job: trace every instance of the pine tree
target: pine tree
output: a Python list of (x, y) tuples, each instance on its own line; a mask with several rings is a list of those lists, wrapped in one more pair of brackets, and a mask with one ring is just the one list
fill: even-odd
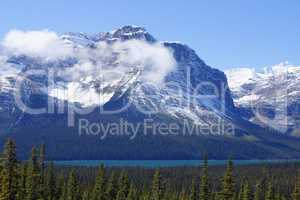
[(164, 191), (163, 200), (168, 200), (172, 199), (172, 195), (173, 193), (171, 189), (171, 181), (169, 180), (165, 180), (164, 185), (163, 183), (164, 187)]
[(241, 198), (240, 197), (240, 193), (239, 192), (235, 192), (234, 197), (233, 199), (236, 200), (240, 200)]
[(261, 195), (262, 195), (261, 198), (264, 199), (266, 198), (266, 192), (268, 189), (268, 181), (270, 177), (270, 173), (268, 169), (265, 167), (263, 167), (261, 178), (260, 180), (261, 184), (262, 191), (263, 191)]
[(300, 177), (299, 175), (296, 181), (292, 195), (292, 199), (295, 200), (300, 200)]
[(112, 172), (108, 181), (107, 187), (105, 193), (105, 199), (108, 200), (115, 199), (116, 195), (117, 188), (115, 187), (117, 187), (115, 183), (115, 174)]
[(122, 172), (121, 172), (119, 180), (119, 185), (116, 199), (119, 200), (126, 200), (126, 198), (129, 192), (129, 184), (128, 175), (126, 173)]
[[(4, 181), (2, 180), (3, 179), (3, 174), (2, 173), (3, 172), (3, 167), (2, 166), (3, 165), (2, 162), (0, 162), (0, 198), (2, 193), (2, 181)], [(0, 160), (1, 161), (1, 160)]]
[(62, 200), (66, 200), (67, 198), (67, 193), (65, 183), (65, 179), (63, 174), (62, 173), (59, 177), (57, 186), (56, 197), (55, 199)]
[(39, 164), (41, 172), (41, 176), (44, 177), (45, 163), (45, 145), (44, 143), (42, 144), (41, 145), (39, 149)]
[(54, 174), (54, 166), (52, 162), (51, 162), (48, 167), (46, 171), (45, 179), (44, 184), (44, 193), (47, 200), (55, 200), (56, 198), (57, 189), (56, 182), (56, 178)]
[(233, 170), (233, 163), (230, 158), (228, 161), (227, 168), (226, 172), (223, 179), (222, 188), (221, 193), (220, 191), (219, 196), (220, 200), (232, 200), (234, 197), (235, 192), (234, 187)]
[(274, 191), (273, 186), (271, 181), (268, 182), (267, 192), (266, 190), (265, 200), (274, 200), (275, 199), (274, 195)]
[(161, 200), (163, 195), (162, 180), (161, 175), (159, 170), (157, 169), (154, 175), (152, 183), (151, 200)]
[(242, 183), (240, 189), (238, 193), (238, 197), (236, 198), (239, 200), (243, 200), (243, 195), (244, 187), (244, 183)]
[(208, 159), (206, 154), (205, 154), (203, 163), (203, 167), (201, 180), (200, 191), (200, 200), (209, 200), (209, 190), (208, 173)]
[(83, 194), (82, 199), (83, 200), (90, 200), (91, 198), (89, 189), (86, 189)]
[(97, 175), (94, 188), (93, 190), (93, 194), (92, 199), (95, 200), (104, 200), (105, 198), (105, 170), (103, 165), (101, 165), (99, 169), (98, 175)]
[(254, 200), (262, 200), (263, 198), (263, 193), (262, 182), (260, 181), (255, 185)]
[(28, 171), (26, 183), (26, 200), (37, 200), (41, 198), (40, 189), (40, 172), (37, 155), (36, 150), (35, 148), (32, 148), (31, 156), (28, 163)]
[(27, 172), (27, 165), (26, 163), (21, 166), (21, 173), (19, 179), (19, 183), (18, 198), (16, 199), (20, 200), (24, 200), (26, 197), (26, 188)]
[(140, 200), (150, 200), (150, 195), (148, 191), (143, 191), (141, 195)]
[(190, 194), (189, 199), (190, 200), (197, 200), (197, 195), (195, 182), (194, 178), (192, 181)]
[(141, 198), (141, 200), (150, 200), (150, 194), (148, 190), (148, 186), (145, 182), (143, 185), (143, 186)]
[(80, 199), (80, 195), (79, 190), (78, 181), (74, 171), (73, 169), (70, 173), (67, 185), (67, 199), (65, 200), (78, 200)]
[(39, 152), (39, 156), (38, 161), (40, 172), (40, 192), (42, 199), (45, 199), (46, 200), (47, 198), (46, 194), (44, 194), (45, 189), (48, 189), (46, 188), (45, 187), (45, 179), (44, 181), (45, 177), (45, 145), (44, 143), (40, 145)]
[(283, 195), (281, 195), (281, 200), (286, 200), (286, 197)]
[(276, 200), (281, 200), (281, 195), (277, 193), (274, 198)]
[(168, 199), (165, 200), (177, 200), (178, 199), (176, 193), (175, 194), (174, 192), (170, 194), (170, 198)]
[(127, 200), (135, 200), (136, 198), (135, 188), (134, 187), (132, 183), (130, 186), (130, 187), (128, 195), (126, 199)]
[(15, 143), (12, 139), (8, 139), (5, 145), (3, 161), (3, 168), (1, 171), (1, 187), (0, 200), (16, 200), (17, 196), (18, 188), (18, 162), (16, 154), (16, 147)]
[(242, 200), (250, 200), (251, 198), (251, 194), (250, 187), (248, 181), (245, 181), (244, 185), (243, 186), (242, 196)]

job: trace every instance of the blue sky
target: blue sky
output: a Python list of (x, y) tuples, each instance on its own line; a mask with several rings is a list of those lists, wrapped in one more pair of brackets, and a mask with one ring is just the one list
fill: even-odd
[(258, 68), (277, 64), (283, 61), (288, 61), (293, 64), (300, 65), (300, 1), (296, 0), (221, 0), (191, 0), (187, 1), (173, 0), (151, 0), (146, 1), (138, 0), (122, 0), (118, 1), (86, 0), (82, 1), (70, 0), (51, 0), (46, 1), (36, 0), (2, 0), (0, 7), (0, 35), (1, 39), (10, 29), (32, 30), (47, 29), (60, 33), (71, 31), (78, 31), (92, 33), (102, 31), (109, 31), (117, 27), (130, 24), (143, 26), (159, 40), (171, 40), (182, 41), (196, 50), (199, 56), (212, 66), (222, 69), (245, 66)]

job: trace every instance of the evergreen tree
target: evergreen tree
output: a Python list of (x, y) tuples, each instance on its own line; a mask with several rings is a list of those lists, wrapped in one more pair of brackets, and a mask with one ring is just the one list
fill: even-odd
[(165, 180), (164, 187), (164, 191), (163, 200), (168, 200), (172, 199), (173, 195), (173, 193), (171, 189), (171, 181), (169, 180)]
[(82, 199), (83, 200), (90, 200), (91, 198), (90, 193), (88, 189), (86, 189), (83, 194)]
[(57, 187), (56, 195), (56, 199), (61, 200), (66, 200), (67, 198), (67, 192), (65, 183), (65, 179), (63, 174), (62, 173), (59, 177)]
[(197, 200), (197, 195), (195, 183), (195, 182), (194, 178), (192, 181), (190, 194), (189, 199), (190, 200)]
[(243, 188), (242, 199), (243, 200), (250, 200), (251, 198), (251, 194), (250, 187), (248, 181), (245, 181)]
[(24, 200), (26, 197), (26, 188), (27, 172), (27, 165), (26, 163), (21, 166), (21, 174), (19, 178), (19, 183), (18, 198), (16, 199), (20, 200)]
[(274, 198), (276, 200), (281, 200), (281, 195), (280, 194), (276, 194)]
[(105, 198), (105, 170), (103, 165), (101, 165), (99, 169), (98, 176), (97, 174), (95, 185), (93, 191), (92, 199), (95, 200), (104, 200)]
[(3, 173), (3, 169), (2, 165), (3, 165), (1, 161), (0, 166), (0, 196), (1, 198), (2, 188), (2, 182), (3, 180), (2, 181), (3, 176), (2, 171)]
[(209, 189), (208, 172), (208, 159), (206, 154), (205, 154), (203, 163), (203, 167), (201, 180), (200, 191), (200, 200), (209, 200)]
[(286, 200), (286, 197), (283, 195), (281, 195), (281, 200)]
[(43, 144), (45, 143), (41, 144), (39, 151), (39, 164), (41, 172), (42, 179), (43, 178), (44, 178), (45, 162), (45, 144)]
[(174, 193), (170, 194), (170, 198), (168, 199), (165, 200), (177, 200), (178, 199), (176, 193), (172, 192)]
[(105, 199), (108, 200), (115, 199), (116, 195), (117, 188), (115, 187), (117, 187), (115, 183), (115, 176), (114, 172), (112, 172), (108, 181), (107, 187), (105, 193)]
[(73, 169), (70, 173), (67, 185), (67, 199), (65, 200), (79, 200), (80, 198), (80, 194), (78, 182), (77, 177), (75, 174), (74, 170)]
[(266, 192), (268, 189), (268, 182), (270, 175), (270, 174), (269, 170), (265, 167), (263, 167), (262, 173), (260, 181), (261, 183), (261, 187), (263, 192), (262, 193), (262, 197), (260, 198), (265, 199), (266, 197)]
[(233, 169), (233, 163), (230, 158), (228, 161), (227, 168), (227, 169), (224, 176), (222, 185), (222, 189), (219, 195), (220, 200), (232, 200), (234, 197), (235, 193), (234, 186)]
[(126, 199), (127, 200), (135, 200), (136, 198), (135, 188), (134, 187), (132, 183), (130, 186), (130, 187), (128, 195)]
[(274, 196), (274, 191), (273, 186), (271, 181), (268, 182), (267, 192), (266, 190), (265, 200), (274, 200), (275, 199)]
[(44, 143), (40, 145), (39, 152), (39, 156), (38, 160), (40, 172), (40, 191), (42, 198), (43, 199), (47, 199), (46, 194), (44, 194), (45, 188), (46, 190), (45, 185), (45, 180), (44, 182), (45, 176), (45, 145)]
[(148, 187), (146, 183), (145, 184), (144, 182), (141, 196), (141, 200), (150, 200), (150, 194), (148, 190)]
[(44, 187), (44, 193), (46, 198), (44, 199), (51, 200), (55, 200), (57, 196), (57, 193), (56, 178), (54, 174), (54, 167), (52, 161), (49, 165), (49, 166), (46, 171)]
[(26, 200), (37, 200), (41, 198), (40, 191), (40, 171), (38, 162), (37, 153), (35, 148), (32, 148), (31, 156), (28, 163), (28, 171), (26, 183)]
[(5, 145), (4, 154), (2, 162), (3, 162), (3, 167), (1, 171), (1, 187), (0, 200), (16, 200), (18, 191), (18, 162), (16, 154), (16, 147), (15, 143), (12, 139), (8, 139)]
[(129, 184), (128, 175), (126, 173), (122, 172), (121, 172), (119, 180), (119, 185), (118, 190), (119, 188), (116, 199), (119, 200), (126, 200), (126, 198), (129, 192)]
[(300, 200), (300, 177), (299, 175), (296, 181), (292, 195), (292, 199), (295, 200)]
[(263, 198), (263, 193), (262, 182), (260, 181), (255, 185), (254, 200), (262, 200)]
[(236, 199), (241, 200), (243, 200), (243, 194), (244, 188), (244, 184), (242, 183), (239, 191), (237, 195), (238, 195)]
[(151, 200), (161, 200), (163, 195), (162, 180), (161, 175), (159, 169), (157, 169), (154, 175), (152, 183), (151, 198)]
[(140, 200), (150, 200), (150, 195), (148, 191), (143, 191), (141, 195)]

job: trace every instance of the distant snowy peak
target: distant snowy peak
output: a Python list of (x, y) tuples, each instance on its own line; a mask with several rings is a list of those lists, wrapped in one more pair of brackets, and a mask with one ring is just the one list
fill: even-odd
[[(266, 67), (261, 70), (257, 70), (253, 68), (239, 68), (227, 70), (225, 72), (227, 76), (228, 80), (229, 86), (233, 94), (233, 98), (237, 105), (241, 104), (246, 105), (254, 102), (251, 102), (258, 99), (268, 99), (273, 98), (269, 91), (278, 92), (286, 90), (286, 96), (290, 96), (296, 94), (295, 92), (298, 91), (297, 86), (300, 82), (300, 66), (296, 66), (292, 65), (287, 62), (284, 62), (279, 64), (270, 67)], [(281, 97), (285, 97), (282, 94)]]
[(227, 75), (228, 81), (230, 88), (235, 89), (241, 86), (241, 85), (246, 83), (251, 80), (255, 78), (256, 74), (254, 69), (246, 68), (238, 68), (236, 69), (232, 69), (225, 71), (226, 75)]
[(92, 34), (71, 32), (66, 33), (60, 37), (67, 43), (70, 44), (74, 43), (77, 45), (87, 46), (91, 46), (91, 47), (95, 45), (95, 43), (103, 41), (107, 42), (122, 41), (130, 40), (134, 39), (138, 40), (142, 40), (153, 43), (157, 41), (152, 35), (148, 33), (146, 29), (142, 27), (131, 25), (127, 25), (129, 26), (124, 26), (117, 29), (113, 31), (107, 32), (101, 32), (96, 34)]
[[(226, 71), (229, 84), (235, 104), (250, 120), (259, 124), (262, 122), (262, 115), (264, 119), (262, 123), (267, 124), (274, 123), (273, 128), (280, 129), (288, 124), (290, 133), (295, 134), (293, 130), (299, 130), (300, 125), (299, 121), (300, 111), (300, 66), (296, 66), (292, 65), (287, 62), (284, 62), (276, 65), (262, 69), (260, 72), (250, 68), (241, 68), (229, 70)], [(283, 129), (285, 133), (287, 129)]]
[(242, 85), (259, 81), (266, 81), (270, 79), (272, 79), (276, 77), (281, 77), (287, 75), (297, 74), (299, 73), (300, 75), (300, 66), (296, 66), (292, 65), (287, 62), (283, 62), (281, 63), (270, 67), (266, 67), (261, 70), (257, 70), (254, 68), (238, 68), (226, 70), (225, 72), (228, 78), (228, 82), (231, 89), (232, 90), (238, 90)]
[(138, 39), (145, 40), (149, 42), (156, 42), (156, 39), (146, 31), (146, 29), (142, 27), (131, 25), (127, 26), (124, 26), (120, 28), (113, 31), (104, 33), (100, 33), (99, 36), (98, 40), (101, 41), (106, 40), (104, 41), (111, 40), (117, 40), (119, 39), (123, 41), (133, 39)]

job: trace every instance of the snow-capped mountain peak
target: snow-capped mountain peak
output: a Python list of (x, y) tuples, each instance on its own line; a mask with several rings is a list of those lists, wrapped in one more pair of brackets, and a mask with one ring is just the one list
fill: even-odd
[(92, 34), (71, 32), (66, 33), (60, 37), (67, 43), (75, 43), (76, 45), (89, 46), (93, 46), (98, 42), (104, 41), (105, 42), (123, 41), (132, 40), (142, 40), (153, 43), (157, 41), (151, 34), (149, 34), (145, 28), (133, 25), (128, 25), (119, 28), (115, 30), (107, 32), (101, 32), (96, 34)]
[[(194, 50), (181, 42), (159, 42), (142, 27), (132, 26), (124, 26), (113, 31), (94, 34), (78, 33), (66, 33), (60, 36), (49, 31), (39, 32), (18, 32), (8, 37), (9, 41), (13, 41), (16, 34), (20, 40), (25, 36), (29, 42), (33, 41), (30, 34), (37, 35), (44, 41), (31, 47), (31, 43), (21, 42), (14, 43), (11, 49), (12, 56), (9, 60), (17, 65), (23, 65), (22, 73), (34, 70), (51, 71), (54, 76), (54, 80), (50, 82), (46, 80), (45, 76), (38, 74), (30, 76), (30, 81), (22, 88), (26, 102), (34, 104), (43, 100), (36, 100), (32, 102), (30, 95), (35, 91), (45, 99), (52, 97), (57, 101), (61, 101), (84, 108), (95, 107), (101, 107), (119, 102), (130, 102), (134, 113), (149, 112), (168, 116), (177, 120), (183, 118), (202, 125), (215, 123), (220, 118), (229, 123), (234, 116), (235, 111), (229, 90), (223, 91), (223, 87), (227, 88), (227, 80), (224, 73), (207, 65), (204, 61), (200, 59)], [(203, 82), (212, 84), (217, 92), (212, 99), (212, 87), (205, 85), (199, 88)], [(15, 49), (20, 49), (22, 54), (13, 55)], [(13, 105), (15, 99), (9, 98), (11, 104)], [(6, 47), (11, 47), (8, 41)], [(204, 98), (207, 94), (211, 98)], [(27, 47), (25, 52), (23, 46)]]
[(287, 132), (291, 132), (291, 134), (296, 134), (295, 131), (299, 127), (300, 105), (300, 66), (293, 65), (288, 62), (282, 62), (282, 63), (269, 67), (264, 68), (260, 71), (253, 68), (242, 68), (227, 70), (226, 74), (228, 78), (229, 86), (233, 94), (233, 98), (236, 106), (240, 108), (245, 117), (259, 124), (269, 125), (272, 123), (273, 128)]
[(145, 28), (133, 25), (128, 25), (119, 28), (113, 31), (104, 33), (101, 33), (97, 36), (99, 36), (99, 41), (108, 40), (121, 40), (123, 41), (133, 39), (145, 40), (149, 42), (156, 42), (156, 39), (150, 34), (149, 34)]

